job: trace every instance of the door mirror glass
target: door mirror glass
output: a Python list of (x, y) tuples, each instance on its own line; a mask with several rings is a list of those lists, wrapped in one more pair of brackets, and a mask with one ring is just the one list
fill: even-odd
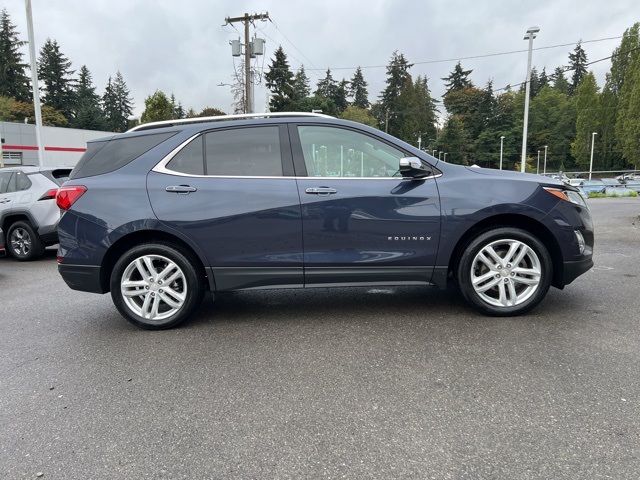
[(404, 157), (399, 160), (399, 170), (403, 176), (408, 177), (419, 178), (427, 176), (429, 172), (420, 159), (416, 157)]

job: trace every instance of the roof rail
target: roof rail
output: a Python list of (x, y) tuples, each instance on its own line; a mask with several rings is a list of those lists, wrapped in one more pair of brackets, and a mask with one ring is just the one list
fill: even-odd
[(185, 124), (200, 123), (204, 123), (237, 119), (261, 118), (262, 117), (310, 117), (335, 118), (325, 114), (306, 112), (265, 112), (263, 113), (235, 114), (229, 115), (212, 116), (204, 117), (196, 117), (180, 119), (152, 122), (139, 125), (132, 128), (126, 132), (130, 132), (153, 129), (166, 127)]

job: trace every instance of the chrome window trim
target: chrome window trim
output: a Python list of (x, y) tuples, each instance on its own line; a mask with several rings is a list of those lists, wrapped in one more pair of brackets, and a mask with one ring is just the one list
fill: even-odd
[(186, 140), (176, 147), (170, 152), (153, 167), (151, 171), (177, 176), (193, 178), (217, 178), (240, 179), (304, 179), (309, 180), (313, 179), (320, 180), (392, 180), (398, 181), (411, 180), (426, 180), (441, 177), (442, 173), (420, 178), (402, 177), (329, 177), (303, 176), (245, 176), (223, 175), (209, 175), (189, 174), (169, 169), (166, 166), (184, 147), (203, 133), (199, 132)]

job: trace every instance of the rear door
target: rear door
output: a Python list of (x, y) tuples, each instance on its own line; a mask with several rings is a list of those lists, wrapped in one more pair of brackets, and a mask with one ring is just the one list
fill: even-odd
[(17, 198), (16, 187), (16, 172), (6, 171), (8, 172), (0, 172), (0, 217), (4, 216), (10, 212), (14, 207)]
[(336, 125), (298, 124), (291, 127), (290, 132), (296, 169), (302, 205), (305, 277), (305, 284), (405, 284), (430, 282), (436, 258), (440, 233), (440, 203), (434, 176), (420, 180), (401, 177), (399, 173), (399, 159), (410, 155), (401, 149), (367, 132)]
[(152, 206), (158, 218), (194, 241), (205, 254), (212, 268), (217, 290), (256, 288), (272, 285), (287, 286), (301, 286), (303, 282), (302, 249), (302, 225), (299, 199), (286, 127), (275, 124), (217, 129), (199, 134), (187, 141), (179, 152), (169, 156), (149, 173), (147, 184)]

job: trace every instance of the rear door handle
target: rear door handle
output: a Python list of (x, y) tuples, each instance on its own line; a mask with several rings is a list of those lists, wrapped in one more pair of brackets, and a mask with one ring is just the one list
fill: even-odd
[(198, 188), (187, 185), (179, 185), (175, 186), (168, 186), (166, 187), (166, 191), (171, 193), (186, 194), (197, 191), (197, 189)]
[(4, 198), (5, 199), (0, 199), (0, 203), (2, 204), (4, 203), (8, 203), (12, 200), (8, 199)]
[(333, 194), (337, 193), (337, 190), (333, 188), (327, 187), (315, 187), (311, 188), (307, 188), (304, 192), (308, 194), (325, 195)]

